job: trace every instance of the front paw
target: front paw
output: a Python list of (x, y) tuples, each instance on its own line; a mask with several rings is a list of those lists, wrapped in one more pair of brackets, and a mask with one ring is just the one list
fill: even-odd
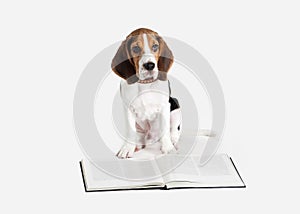
[(122, 158), (128, 158), (132, 157), (134, 152), (135, 152), (136, 146), (137, 145), (127, 143), (125, 144), (124, 144), (120, 150), (116, 155), (117, 157)]
[(179, 142), (180, 136), (180, 132), (179, 131), (175, 131), (171, 133), (171, 140), (174, 145), (175, 145)]
[(171, 152), (172, 151), (176, 150), (174, 146), (171, 141), (172, 140), (164, 140), (166, 141), (162, 141), (161, 151), (163, 154), (167, 154)]

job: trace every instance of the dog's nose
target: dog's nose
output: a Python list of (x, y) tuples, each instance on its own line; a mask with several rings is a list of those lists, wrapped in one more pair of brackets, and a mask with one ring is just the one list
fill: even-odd
[(155, 64), (152, 62), (146, 62), (148, 63), (144, 63), (143, 66), (146, 70), (151, 71), (155, 68)]

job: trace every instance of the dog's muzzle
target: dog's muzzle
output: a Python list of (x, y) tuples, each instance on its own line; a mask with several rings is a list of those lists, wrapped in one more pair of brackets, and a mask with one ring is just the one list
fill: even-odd
[(146, 70), (151, 71), (155, 68), (155, 63), (151, 62), (146, 62), (148, 63), (144, 63), (143, 66)]
[(140, 80), (153, 79), (157, 79), (158, 73), (157, 64), (155, 63), (155, 59), (152, 58), (154, 57), (143, 57), (140, 62), (139, 65), (140, 69), (139, 70), (139, 78)]

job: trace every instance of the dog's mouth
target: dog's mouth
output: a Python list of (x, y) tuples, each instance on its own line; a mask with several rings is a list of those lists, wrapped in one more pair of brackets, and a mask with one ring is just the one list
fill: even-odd
[(145, 84), (154, 82), (155, 81), (157, 80), (152, 77), (150, 77), (142, 80), (141, 79), (137, 82)]
[(138, 80), (145, 81), (153, 81), (157, 78), (158, 74), (159, 73), (155, 70), (150, 70), (142, 69), (139, 73), (138, 78), (140, 79)]

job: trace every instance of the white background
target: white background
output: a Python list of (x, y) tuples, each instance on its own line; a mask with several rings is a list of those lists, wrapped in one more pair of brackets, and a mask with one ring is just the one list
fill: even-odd
[[(298, 200), (299, 184), (299, 112), (300, 32), (299, 23), (300, 17), (298, 1), (210, 1), (193, 3), (188, 1), (125, 1), (115, 2), (111, 0), (104, 3), (97, 1), (51, 1), (47, 3), (40, 1), (1, 1), (0, 6), (0, 93), (1, 101), (0, 124), (0, 139), (1, 145), (0, 156), (1, 174), (0, 179), (1, 213), (55, 213), (59, 212), (94, 213), (104, 213), (110, 211), (121, 213), (155, 213), (163, 211), (170, 213), (181, 213), (193, 210), (198, 213), (246, 213), (263, 212), (294, 213), (299, 212)], [(72, 104), (75, 87), (81, 72), (89, 61), (100, 51), (107, 46), (124, 38), (130, 32), (139, 27), (146, 27), (156, 30), (161, 34), (182, 40), (194, 47), (208, 59), (218, 76), (224, 90), (227, 109), (226, 131), (220, 151), (225, 151), (232, 157), (247, 185), (246, 189), (152, 191), (134, 191), (95, 193), (84, 193), (78, 162), (83, 156), (75, 137), (72, 119)]]

